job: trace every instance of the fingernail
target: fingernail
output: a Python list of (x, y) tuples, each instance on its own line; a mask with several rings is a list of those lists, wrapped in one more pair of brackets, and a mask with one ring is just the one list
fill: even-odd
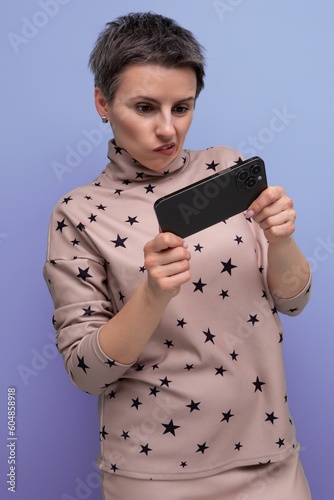
[(183, 247), (187, 249), (188, 247), (187, 241), (186, 243), (184, 240), (183, 245)]
[(247, 217), (245, 218), (249, 218), (253, 217), (255, 212), (252, 210), (248, 210), (245, 215)]

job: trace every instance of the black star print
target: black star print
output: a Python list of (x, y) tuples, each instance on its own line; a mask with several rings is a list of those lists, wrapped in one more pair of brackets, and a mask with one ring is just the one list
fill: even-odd
[(195, 245), (194, 244), (195, 251), (197, 251), (201, 252), (201, 251), (203, 247), (204, 246), (202, 246), (199, 244)]
[(112, 381), (111, 383), (105, 383), (103, 387), (101, 387), (101, 389), (105, 389), (111, 386), (112, 385)]
[(134, 223), (138, 223), (140, 222), (136, 220), (137, 218), (137, 216), (133, 217), (128, 216), (128, 219), (124, 222), (130, 223), (131, 227)]
[(218, 368), (215, 368), (216, 372), (215, 376), (216, 375), (219, 375), (224, 376), (224, 372), (228, 371), (227, 370), (223, 368), (223, 366), (222, 366)]
[(70, 242), (73, 244), (73, 248), (75, 245), (79, 245), (80, 241), (79, 241), (75, 239)]
[(79, 231), (80, 229), (80, 232), (83, 232), (85, 229), (86, 228), (85, 225), (80, 222), (77, 226), (76, 226)]
[(112, 390), (108, 395), (109, 395), (109, 399), (114, 399), (116, 396), (116, 392)]
[(222, 269), (221, 273), (226, 272), (231, 276), (232, 272), (232, 269), (237, 267), (237, 266), (232, 264), (231, 261), (231, 257), (227, 262), (221, 261), (221, 262), (223, 265), (223, 271)]
[(84, 355), (81, 359), (77, 354), (78, 362), (79, 362), (77, 366), (78, 367), (82, 369), (83, 369), (84, 372), (87, 373), (86, 370), (87, 369), (91, 368), (85, 364), (84, 359)]
[(105, 210), (107, 207), (102, 205), (101, 203), (100, 205), (96, 205), (96, 207), (97, 209), (105, 211)]
[(142, 179), (143, 179), (143, 174), (144, 176), (143, 172), (136, 172), (136, 179), (139, 179), (137, 178)]
[(261, 275), (264, 269), (262, 266), (260, 266), (259, 271), (261, 273)]
[(133, 405), (132, 403), (131, 407), (135, 407), (138, 411), (140, 405), (142, 405), (141, 401), (140, 403), (138, 396), (136, 399), (132, 399)]
[(84, 312), (84, 316), (90, 316), (96, 312), (90, 308), (92, 307), (90, 305), (87, 309), (83, 308)]
[(262, 385), (265, 385), (265, 383), (260, 381), (258, 376), (257, 375), (256, 381), (251, 383), (255, 386), (254, 394), (257, 390), (258, 391), (262, 392)]
[(220, 164), (219, 163), (215, 163), (213, 160), (210, 164), (206, 163), (207, 167), (208, 167), (207, 170), (212, 169), (214, 171), (216, 171), (216, 167)]
[(198, 406), (202, 403), (200, 402), (195, 403), (192, 399), (190, 403), (191, 404), (189, 404), (185, 406), (190, 408), (190, 413), (195, 410), (201, 411), (200, 410), (200, 408)]
[(256, 322), (260, 322), (259, 321), (257, 318), (257, 314), (253, 315), (255, 316), (249, 315), (250, 317), (249, 321), (248, 319), (247, 322), (251, 322), (254, 327), (254, 325)]
[(156, 398), (157, 393), (160, 392), (157, 388), (156, 386), (152, 388), (150, 388), (150, 392), (151, 391), (149, 395), (154, 395)]
[(121, 291), (117, 292), (119, 293), (119, 299), (123, 304), (124, 302), (124, 300), (125, 296), (123, 295)]
[(168, 424), (162, 424), (164, 423), (160, 424), (165, 427), (165, 431), (162, 433), (165, 434), (170, 433), (175, 436), (175, 430), (181, 427), (173, 424), (175, 423), (173, 421), (172, 418)]
[(279, 332), (279, 343), (282, 343), (283, 341), (283, 333), (281, 332)]
[(223, 300), (227, 297), (229, 297), (228, 292), (228, 290), (222, 290), (222, 292), (218, 295), (221, 296), (222, 296)]
[(130, 438), (129, 433), (129, 431), (122, 431), (121, 437), (125, 438), (123, 439), (125, 440), (129, 438)]
[(203, 454), (205, 453), (206, 449), (210, 448), (207, 445), (206, 447), (206, 442), (202, 443), (204, 444), (197, 444), (198, 448), (195, 453), (200, 452)]
[(181, 467), (184, 468), (188, 465), (187, 464), (185, 461), (182, 461), (180, 464)]
[(93, 276), (91, 275), (90, 275), (88, 271), (89, 271), (89, 267), (85, 269), (84, 270), (79, 267), (78, 266), (79, 274), (78, 273), (77, 277), (83, 279), (85, 282), (87, 278), (91, 278)]
[(177, 320), (177, 326), (180, 326), (183, 330), (183, 327), (187, 324), (184, 320), (184, 318), (180, 319), (182, 320)]
[(167, 340), (163, 343), (167, 346), (168, 350), (170, 347), (174, 347), (174, 345), (172, 341), (165, 339)]
[(60, 231), (61, 234), (63, 230), (63, 229), (69, 225), (65, 224), (65, 218), (61, 221), (57, 221), (57, 226), (56, 231)]
[(230, 418), (234, 416), (231, 412), (231, 408), (227, 413), (222, 412), (223, 418), (221, 421), (221, 422), (226, 421), (228, 423)]
[[(91, 200), (93, 198), (90, 196), (85, 196), (83, 197), (87, 200)], [(95, 185), (97, 185), (96, 183)]]
[(145, 266), (141, 266), (139, 269), (139, 273), (140, 272), (144, 273), (146, 269)]
[(152, 369), (155, 370), (155, 369), (159, 369), (159, 365), (158, 364), (154, 364), (153, 366), (152, 364)]
[(263, 294), (262, 293), (262, 298), (267, 298), (267, 294), (265, 290), (262, 290)]
[(202, 283), (201, 278), (200, 278), (198, 282), (192, 282), (195, 287), (194, 292), (198, 291), (199, 290), (202, 294), (203, 292), (203, 287), (207, 285), (206, 283)]
[(242, 239), (243, 238), (236, 235), (236, 238), (233, 240), (235, 241), (239, 244), (238, 245), (241, 243), (243, 243)]
[(277, 310), (275, 306), (271, 309), (272, 313), (273, 314), (277, 314)]
[(186, 364), (185, 368), (183, 369), (187, 369), (185, 370), (190, 371), (192, 369), (194, 369), (194, 365), (192, 364), (188, 365), (190, 364)]
[(89, 221), (90, 219), (90, 223), (94, 222), (98, 222), (96, 220), (97, 215), (95, 215), (91, 214), (88, 218)]
[(136, 371), (142, 371), (144, 369), (145, 365), (144, 363), (144, 365), (140, 365), (138, 362), (136, 366), (134, 369)]
[(292, 308), (288, 310), (290, 311), (288, 312), (293, 313), (299, 310), (298, 309), (297, 307), (296, 308)]
[[(94, 183), (94, 186), (99, 187), (101, 186), (101, 182), (98, 182)], [(87, 199), (91, 199), (91, 197), (86, 197)]]
[(265, 421), (269, 421), (273, 424), (274, 424), (274, 420), (278, 419), (279, 418), (275, 416), (273, 411), (272, 413), (268, 414), (270, 413), (266, 413), (267, 417), (265, 420)]
[(242, 446), (240, 442), (238, 443), (236, 443), (235, 446), (234, 450), (236, 450), (240, 451), (240, 450)]
[(243, 163), (243, 161), (241, 157), (240, 156), (238, 159), (233, 162), (237, 165), (239, 165)]
[(237, 356), (240, 355), (236, 353), (235, 350), (231, 353), (230, 354), (230, 355), (232, 359), (232, 360), (237, 361)]
[(117, 235), (117, 239), (115, 240), (109, 240), (115, 244), (115, 248), (118, 247), (122, 247), (126, 248), (125, 244), (123, 243), (128, 239), (127, 237), (123, 238), (122, 239), (118, 233)]
[(133, 182), (127, 179), (125, 180), (123, 180), (122, 184), (127, 185), (128, 185)]
[(108, 358), (106, 362), (105, 360), (105, 364), (108, 364), (109, 367), (111, 367), (117, 364), (116, 363), (114, 360), (109, 360)]
[(100, 436), (101, 434), (100, 441), (102, 436), (103, 439), (105, 439), (105, 436), (108, 435), (108, 432), (105, 431), (105, 427), (104, 425), (101, 432), (100, 430)]
[(112, 470), (115, 474), (118, 469), (118, 466), (117, 468), (116, 464), (111, 464), (110, 470)]
[(209, 327), (207, 332), (203, 331), (203, 332), (206, 337), (205, 343), (209, 342), (209, 341), (213, 343), (214, 345), (214, 341), (213, 340), (216, 335), (211, 334)]
[(164, 385), (168, 387), (169, 387), (169, 383), (173, 382), (170, 379), (169, 381), (167, 377), (163, 378), (165, 379), (159, 379), (161, 382), (160, 386), (164, 386)]
[(68, 197), (66, 197), (64, 198), (62, 203), (68, 204), (69, 201), (73, 201), (72, 197), (70, 196)]
[(116, 194), (120, 196), (123, 191), (122, 189), (116, 189), (114, 192), (114, 194)]
[(146, 190), (146, 194), (150, 192), (154, 193), (152, 192), (154, 192), (154, 188), (157, 186), (152, 186), (150, 183), (148, 186), (144, 186), (144, 187)]
[(140, 445), (142, 449), (140, 452), (141, 453), (145, 453), (146, 457), (150, 451), (151, 451), (153, 450), (149, 448), (148, 443), (145, 446), (141, 445)]
[(279, 440), (274, 444), (277, 444), (279, 447), (280, 448), (285, 445), (284, 441), (286, 440), (284, 439), (279, 438)]
[(118, 154), (122, 155), (122, 148), (120, 147), (114, 146), (115, 151), (115, 155)]

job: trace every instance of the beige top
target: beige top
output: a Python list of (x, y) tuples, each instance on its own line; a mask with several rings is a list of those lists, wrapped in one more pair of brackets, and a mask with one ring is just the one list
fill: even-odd
[(308, 302), (310, 284), (297, 296), (287, 301), (271, 295), (266, 279), (268, 243), (258, 225), (241, 214), (186, 238), (191, 252), (191, 281), (183, 286), (179, 295), (170, 302), (160, 323), (134, 365), (123, 365), (105, 356), (97, 342), (100, 327), (119, 311), (147, 276), (143, 261), (143, 245), (158, 233), (158, 225), (153, 208), (154, 201), (161, 196), (232, 165), (239, 160), (239, 153), (230, 148), (221, 146), (202, 151), (185, 151), (162, 173), (151, 171), (141, 165), (110, 141), (108, 154), (110, 161), (105, 170), (94, 182), (71, 192), (56, 205), (50, 224), (47, 260), (44, 272), (55, 306), (54, 323), (57, 333), (57, 344), (73, 383), (84, 391), (99, 396), (100, 432), (101, 451), (98, 465), (105, 471), (139, 478), (176, 479), (211, 475), (234, 467), (284, 459), (296, 445), (295, 429), (289, 413), (282, 355), (283, 334), (278, 312), (296, 316)]

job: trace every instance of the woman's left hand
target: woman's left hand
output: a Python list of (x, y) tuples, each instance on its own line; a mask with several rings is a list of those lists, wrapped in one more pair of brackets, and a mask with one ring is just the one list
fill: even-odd
[(277, 186), (271, 186), (264, 190), (258, 197), (249, 207), (246, 213), (246, 217), (252, 217), (261, 227), (269, 243), (278, 243), (291, 237), (295, 229), (296, 212), (293, 208), (293, 202), (287, 195), (283, 187)]

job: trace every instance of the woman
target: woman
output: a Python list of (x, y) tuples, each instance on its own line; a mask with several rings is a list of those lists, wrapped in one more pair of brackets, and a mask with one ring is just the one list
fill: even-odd
[(311, 497), (298, 457), (299, 448), (288, 407), (281, 348), (283, 335), (278, 313), (297, 315), (309, 300), (310, 272), (307, 261), (293, 240), (296, 213), (283, 188), (270, 186), (252, 203), (247, 212), (188, 237), (186, 242), (174, 233), (160, 233), (153, 208), (155, 199), (241, 161), (239, 153), (223, 145), (203, 151), (183, 151), (185, 138), (192, 121), (196, 100), (203, 87), (204, 62), (202, 49), (191, 33), (165, 17), (150, 13), (124, 15), (108, 25), (99, 37), (90, 57), (90, 66), (95, 76), (95, 104), (102, 121), (110, 123), (114, 138), (109, 143), (109, 163), (98, 179), (71, 192), (56, 205), (50, 225), (48, 254), (44, 272), (55, 305), (54, 322), (57, 332), (57, 344), (73, 383), (84, 391), (99, 396), (102, 489), (105, 499), (237, 499), (304, 500)]

